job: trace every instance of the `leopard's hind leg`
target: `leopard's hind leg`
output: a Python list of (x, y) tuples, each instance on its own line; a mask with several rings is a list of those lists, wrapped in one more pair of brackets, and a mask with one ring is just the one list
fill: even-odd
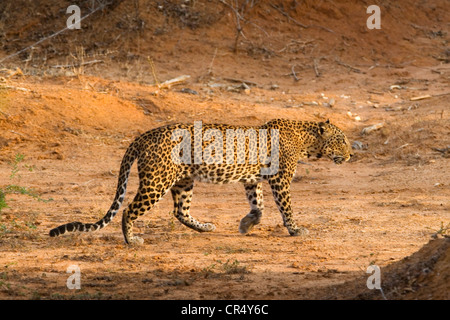
[(193, 190), (194, 181), (190, 178), (184, 178), (176, 183), (171, 189), (172, 196), (174, 201), (174, 214), (177, 219), (182, 223), (188, 227), (199, 232), (210, 232), (215, 230), (214, 224), (210, 223), (202, 223), (198, 221), (193, 217), (189, 214)]
[(246, 184), (244, 185), (246, 193), (247, 198), (250, 204), (251, 210), (241, 221), (239, 227), (239, 231), (241, 234), (245, 234), (249, 232), (255, 225), (259, 224), (264, 209), (263, 200), (262, 182), (255, 184)]
[(162, 198), (165, 192), (159, 192), (151, 189), (147, 191), (141, 192), (143, 189), (148, 190), (140, 186), (139, 190), (134, 199), (123, 212), (122, 219), (122, 229), (125, 241), (128, 244), (143, 244), (143, 238), (133, 235), (133, 229), (134, 221), (140, 216), (144, 214), (148, 211), (152, 209), (155, 203)]
[(126, 244), (143, 244), (143, 239), (133, 235), (133, 228), (134, 222), (137, 218), (153, 208), (156, 203), (160, 200), (175, 183), (177, 181), (179, 172), (176, 169), (166, 166), (162, 163), (149, 161), (151, 159), (138, 159), (139, 183), (139, 187), (134, 199), (123, 212), (122, 221), (122, 229)]

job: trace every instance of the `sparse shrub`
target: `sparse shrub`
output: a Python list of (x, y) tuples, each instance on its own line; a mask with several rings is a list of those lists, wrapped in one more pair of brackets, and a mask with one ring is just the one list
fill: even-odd
[[(0, 214), (3, 209), (8, 207), (7, 199), (6, 198), (8, 194), (17, 194), (26, 195), (31, 197), (38, 201), (47, 202), (52, 201), (52, 199), (44, 199), (39, 196), (39, 194), (32, 189), (15, 184), (10, 184), (0, 188)], [(18, 153), (10, 164), (11, 168), (10, 180), (14, 180), (18, 177), (18, 173), (20, 169), (19, 167), (20, 163), (24, 160), (25, 156), (19, 153)], [(29, 171), (33, 171), (33, 166), (24, 165)]]

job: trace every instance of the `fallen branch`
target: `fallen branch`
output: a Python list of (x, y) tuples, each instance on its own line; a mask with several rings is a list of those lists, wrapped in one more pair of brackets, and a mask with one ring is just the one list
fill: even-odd
[(384, 123), (378, 123), (371, 126), (363, 128), (361, 132), (361, 135), (366, 135), (372, 132), (373, 131), (378, 130), (384, 126)]
[(177, 85), (186, 81), (190, 78), (190, 75), (183, 75), (178, 77), (165, 81), (157, 86), (161, 89), (165, 88), (169, 88), (172, 86)]
[(12, 86), (8, 85), (2, 85), (1, 84), (0, 89), (10, 89), (22, 91), (26, 92), (30, 91), (30, 89), (19, 87)]
[(224, 80), (237, 83), (244, 83), (248, 85), (255, 86), (257, 87), (258, 85), (257, 83), (250, 81), (241, 79), (231, 78), (223, 78)]
[(58, 65), (50, 66), (53, 68), (71, 68), (78, 67), (82, 66), (95, 64), (98, 63), (102, 63), (105, 61), (101, 60), (91, 60), (93, 61), (88, 61), (80, 63), (71, 64), (63, 65)]
[(410, 101), (414, 101), (426, 99), (433, 97), (430, 95), (422, 95), (424, 96), (420, 96), (412, 97), (411, 96)]
[(448, 95), (450, 94), (450, 92), (446, 92), (448, 93), (444, 93), (432, 95), (427, 95), (412, 97), (411, 96), (410, 101), (414, 101), (426, 99), (430, 98), (443, 96)]

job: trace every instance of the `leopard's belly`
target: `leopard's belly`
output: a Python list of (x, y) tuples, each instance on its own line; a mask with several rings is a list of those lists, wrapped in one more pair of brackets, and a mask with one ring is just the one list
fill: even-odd
[(250, 183), (256, 183), (262, 180), (262, 177), (260, 171), (261, 166), (257, 164), (252, 165), (246, 164), (208, 164), (210, 165), (203, 164), (201, 165), (192, 165), (189, 169), (189, 176), (198, 181), (217, 184), (224, 184), (237, 182)]

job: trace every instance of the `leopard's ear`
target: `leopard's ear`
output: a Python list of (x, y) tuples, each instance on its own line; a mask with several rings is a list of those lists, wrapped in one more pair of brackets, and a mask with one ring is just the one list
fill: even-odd
[(330, 120), (328, 118), (325, 123), (328, 124), (330, 124)]
[(319, 134), (322, 135), (324, 134), (325, 130), (326, 122), (324, 123), (325, 122), (320, 122), (318, 123), (319, 129)]
[(319, 128), (318, 132), (321, 137), (322, 135), (322, 138), (327, 139), (332, 133), (330, 129), (329, 123), (328, 119), (326, 122), (319, 122), (318, 124)]

